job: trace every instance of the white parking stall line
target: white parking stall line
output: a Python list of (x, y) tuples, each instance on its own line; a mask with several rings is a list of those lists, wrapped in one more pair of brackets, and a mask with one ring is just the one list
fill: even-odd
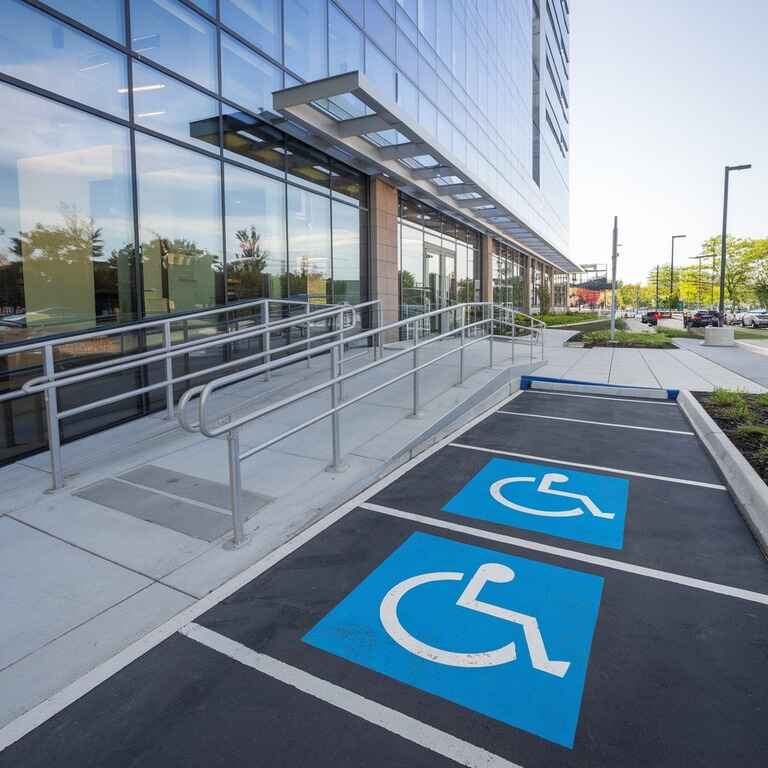
[(548, 395), (568, 397), (574, 397), (621, 402), (626, 403), (637, 403), (647, 405), (677, 406), (677, 403), (673, 401), (653, 400), (646, 400), (623, 397), (615, 397), (577, 393), (564, 392), (560, 392), (545, 390), (528, 389), (524, 392), (541, 395)]
[(468, 526), (441, 519), (408, 512), (379, 504), (365, 502), (359, 505), (363, 509), (414, 522), (490, 541), (513, 546), (642, 576), (761, 604), (768, 605), (768, 595), (740, 588), (734, 587), (612, 559), (545, 544), (530, 540)]
[(191, 623), (179, 630), (181, 634), (244, 665), (328, 704), (384, 729), (419, 746), (430, 750), (468, 768), (522, 768), (519, 765), (393, 709), (267, 655), (255, 651), (240, 643), (195, 623)]
[(660, 475), (651, 474), (616, 468), (589, 464), (566, 460), (560, 460), (548, 457), (537, 456), (525, 453), (508, 451), (452, 442), (449, 447), (458, 448), (493, 454), (544, 462), (561, 465), (601, 471), (624, 475), (644, 478), (679, 484), (708, 488), (713, 490), (724, 491), (728, 490), (726, 486), (718, 484)]
[(695, 437), (695, 432), (650, 427), (607, 422), (596, 421), (574, 418), (545, 415), (503, 410), (499, 410), (497, 413), (508, 415), (536, 418), (603, 426), (671, 434)]

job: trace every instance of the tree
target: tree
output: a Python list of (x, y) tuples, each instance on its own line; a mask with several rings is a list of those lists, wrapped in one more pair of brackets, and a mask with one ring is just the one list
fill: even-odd
[(546, 282), (543, 282), (539, 288), (539, 300), (540, 314), (545, 315), (549, 314), (551, 309), (551, 298), (549, 288)]
[[(726, 242), (726, 250), (727, 258), (724, 284), (726, 300), (730, 305), (732, 311), (743, 304), (748, 303), (753, 295), (753, 259), (750, 255), (753, 243), (750, 239), (728, 236)], [(716, 282), (719, 286), (719, 279), (721, 244), (721, 235), (707, 239), (703, 244), (703, 252), (716, 254), (715, 265), (716, 272), (715, 277)]]

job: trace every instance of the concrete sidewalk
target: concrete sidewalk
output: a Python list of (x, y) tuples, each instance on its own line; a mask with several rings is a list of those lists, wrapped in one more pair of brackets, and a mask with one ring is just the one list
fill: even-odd
[[(225, 441), (188, 433), (161, 415), (150, 416), (63, 446), (66, 488), (50, 495), (49, 454), (40, 454), (0, 469), (0, 578), (4, 586), (0, 601), (0, 727), (87, 672), (257, 560), (387, 472), (425, 442), (509, 392), (511, 377), (530, 371), (528, 345), (514, 344), (519, 368), (510, 369), (512, 345), (506, 341), (495, 342), (495, 368), (488, 368), (488, 343), (483, 341), (465, 350), (465, 381), (457, 387), (458, 355), (448, 357), (421, 373), (422, 417), (411, 418), (412, 383), (409, 377), (346, 409), (340, 417), (345, 473), (326, 472), (331, 453), (330, 425), (327, 420), (309, 428), (242, 463), (244, 501), (252, 542), (237, 551), (225, 551), (220, 544), (231, 535)], [(214, 397), (217, 415), (254, 409), (328, 380), (328, 356), (314, 360), (311, 369), (304, 362), (275, 372), (270, 382), (251, 380), (218, 392)], [(328, 408), (330, 395), (324, 391), (242, 429), (242, 450), (262, 442)], [(344, 384), (347, 399), (386, 378), (411, 368), (411, 354)], [(421, 362), (448, 350), (452, 341), (421, 350)], [(349, 362), (347, 371), (370, 362), (370, 352)], [(390, 357), (400, 345), (386, 349)]]

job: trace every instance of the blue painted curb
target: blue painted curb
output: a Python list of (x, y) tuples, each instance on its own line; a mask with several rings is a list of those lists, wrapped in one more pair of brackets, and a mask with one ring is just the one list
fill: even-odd
[(668, 400), (676, 401), (679, 394), (679, 389), (669, 389), (631, 385), (609, 384), (598, 382), (585, 381), (530, 375), (521, 375), (520, 389), (525, 390), (530, 389), (533, 382), (538, 381), (551, 383), (555, 383), (603, 387), (607, 389), (625, 389), (629, 387), (634, 390), (646, 390), (655, 392), (666, 391)]

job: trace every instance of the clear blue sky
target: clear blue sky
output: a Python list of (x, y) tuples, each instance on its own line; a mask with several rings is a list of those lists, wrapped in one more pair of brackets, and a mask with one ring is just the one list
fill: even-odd
[(577, 263), (610, 262), (612, 216), (619, 215), (621, 244), (618, 277), (627, 282), (641, 281), (658, 262), (669, 261), (671, 234), (687, 234), (687, 239), (676, 241), (675, 265), (701, 252), (701, 241), (721, 231), (723, 166), (751, 162), (754, 169), (731, 174), (728, 234), (757, 237), (768, 237), (768, 0), (644, 0), (637, 2), (598, 0), (571, 0), (572, 13), (571, 58), (571, 256)]

